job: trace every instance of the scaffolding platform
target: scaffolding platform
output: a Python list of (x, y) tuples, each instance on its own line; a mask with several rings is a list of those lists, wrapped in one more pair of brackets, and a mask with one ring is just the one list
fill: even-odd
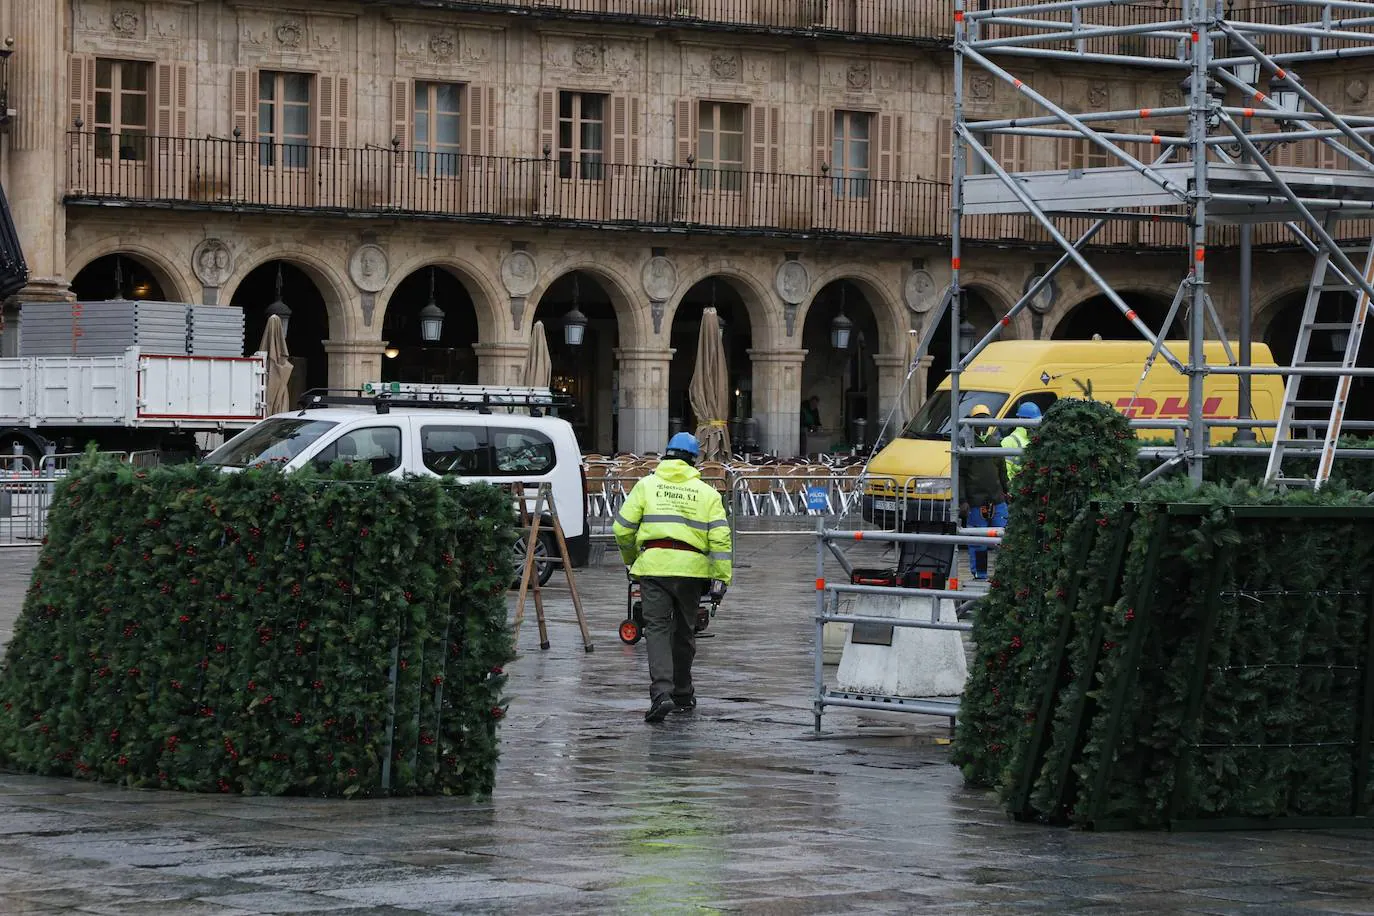
[[(1111, 215), (1119, 219), (1146, 208), (1177, 208), (1180, 216), (1185, 214), (1185, 204), (1161, 183), (1126, 165), (1100, 168), (1020, 172), (1013, 174), (1017, 185), (1047, 214), (1079, 216), (1091, 212), (1119, 211)], [(1302, 220), (1302, 214), (1259, 166), (1254, 165), (1213, 163), (1208, 166), (1208, 190), (1212, 198), (1205, 215), (1209, 224), (1253, 224)], [(1370, 218), (1374, 213), (1374, 172), (1290, 167), (1274, 167), (1281, 178), (1311, 211), (1334, 214), (1336, 219)], [(1019, 214), (1031, 212), (998, 175), (969, 175), (964, 178), (963, 212), (968, 215)], [(1168, 182), (1191, 193), (1195, 185), (1194, 164), (1187, 162), (1153, 166), (1152, 171)]]

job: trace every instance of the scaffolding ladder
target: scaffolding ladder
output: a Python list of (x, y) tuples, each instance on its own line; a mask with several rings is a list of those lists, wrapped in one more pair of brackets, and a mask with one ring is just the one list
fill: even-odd
[[(1320, 378), (1323, 397), (1313, 397), (1311, 373), (1295, 372), (1288, 376), (1282, 409), (1268, 459), (1265, 482), (1283, 487), (1320, 489), (1330, 478), (1353, 377), (1338, 370), (1352, 370), (1357, 363), (1370, 303), (1369, 293), (1364, 287), (1374, 282), (1374, 239), (1370, 240), (1363, 269), (1364, 284), (1353, 283), (1332, 264), (1329, 251), (1322, 250), (1317, 253), (1304, 307), (1291, 365), (1294, 370), (1336, 370), (1333, 374)], [(1303, 457), (1310, 457), (1313, 440), (1294, 438), (1293, 431), (1298, 411), (1324, 411), (1327, 420), (1315, 473), (1310, 478), (1284, 473), (1283, 463), (1291, 448), (1299, 448)], [(1338, 361), (1310, 359), (1309, 354), (1314, 332), (1328, 332), (1345, 336), (1342, 358)], [(1323, 293), (1353, 293), (1356, 297), (1353, 315), (1339, 320), (1320, 320)]]

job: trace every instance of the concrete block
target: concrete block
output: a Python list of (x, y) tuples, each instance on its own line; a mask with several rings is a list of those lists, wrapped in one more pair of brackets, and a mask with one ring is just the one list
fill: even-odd
[[(936, 697), (961, 695), (967, 676), (967, 663), (960, 631), (894, 627), (891, 646), (854, 643), (852, 631), (845, 642), (836, 677), (838, 690), (901, 697)], [(851, 613), (863, 616), (932, 620), (932, 605), (939, 605), (938, 622), (957, 623), (953, 601), (929, 598), (864, 594), (854, 596)]]

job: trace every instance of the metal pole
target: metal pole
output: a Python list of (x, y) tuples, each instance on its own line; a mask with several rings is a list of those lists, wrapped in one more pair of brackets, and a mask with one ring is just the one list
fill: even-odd
[(967, 51), (967, 36), (965, 20), (966, 0), (955, 0), (952, 138), (951, 241), (951, 296), (949, 304), (951, 369), (950, 374), (951, 446), (950, 450), (951, 496), (950, 511), (957, 515), (960, 497), (959, 492), (959, 427), (960, 375), (959, 328), (962, 313), (961, 266), (961, 239), (963, 204), (963, 185), (966, 163), (963, 132), (964, 110), (963, 88), (964, 78), (964, 55)]
[[(1239, 365), (1247, 368), (1252, 364), (1251, 337), (1252, 305), (1251, 294), (1253, 227), (1248, 221), (1240, 226)], [(1237, 415), (1240, 420), (1252, 419), (1251, 406), (1252, 378), (1246, 374), (1238, 377), (1238, 410)], [(1254, 430), (1247, 426), (1238, 427), (1235, 437), (1236, 442), (1254, 442), (1256, 438)]]
[(823, 665), (824, 653), (825, 604), (827, 596), (824, 586), (824, 549), (826, 542), (826, 536), (823, 518), (818, 518), (816, 531), (817, 545), (816, 576), (817, 605), (816, 612), (816, 635), (814, 669), (814, 685), (815, 689), (814, 708), (814, 728), (816, 736), (820, 735), (823, 709), (824, 679)]
[(1193, 151), (1194, 178), (1191, 209), (1193, 261), (1191, 280), (1192, 297), (1189, 324), (1188, 386), (1189, 394), (1189, 474), (1194, 483), (1200, 485), (1203, 479), (1203, 462), (1209, 434), (1203, 423), (1203, 385), (1206, 363), (1204, 342), (1206, 298), (1205, 254), (1207, 239), (1206, 211), (1208, 195), (1207, 133), (1210, 104), (1208, 62), (1212, 40), (1209, 34), (1211, 19), (1207, 0), (1187, 0), (1187, 18), (1192, 24), (1193, 39), (1191, 45), (1193, 51), (1189, 127), (1189, 136)]

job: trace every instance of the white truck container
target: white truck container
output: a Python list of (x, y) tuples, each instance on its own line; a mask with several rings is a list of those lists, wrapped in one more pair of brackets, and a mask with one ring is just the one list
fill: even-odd
[(242, 357), (141, 354), (135, 346), (116, 356), (56, 356), (0, 358), (0, 458), (22, 452), (36, 463), (45, 453), (79, 451), (92, 441), (102, 450), (194, 453), (195, 432), (237, 432), (265, 417), (265, 354)]

